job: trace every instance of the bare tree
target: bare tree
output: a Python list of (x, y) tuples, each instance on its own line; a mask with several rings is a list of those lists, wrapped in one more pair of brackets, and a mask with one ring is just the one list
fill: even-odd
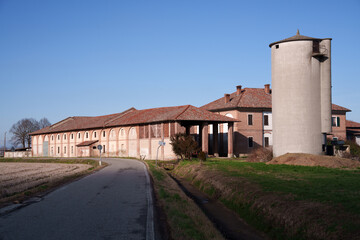
[(51, 125), (47, 118), (43, 118), (39, 121), (36, 120), (32, 118), (26, 118), (20, 120), (11, 127), (10, 131), (13, 135), (11, 139), (12, 143), (16, 146), (20, 144), (21, 144), (23, 148), (25, 148), (26, 143), (29, 148), (31, 145), (31, 138), (30, 133), (38, 130), (47, 126)]
[(48, 119), (44, 117), (45, 118), (40, 119), (38, 122), (39, 125), (39, 129), (41, 129), (51, 125), (51, 124)]

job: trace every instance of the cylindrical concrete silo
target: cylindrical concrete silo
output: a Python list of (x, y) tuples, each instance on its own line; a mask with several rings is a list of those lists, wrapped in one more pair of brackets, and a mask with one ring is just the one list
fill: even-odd
[[(331, 124), (331, 77), (329, 64), (324, 69), (321, 64), (324, 60), (324, 53), (320, 52), (324, 50), (324, 46), (320, 44), (323, 39), (312, 38), (300, 35), (299, 31), (295, 36), (276, 42), (270, 44), (272, 61), (272, 102), (273, 124), (273, 149), (275, 157), (288, 153), (299, 153), (322, 154), (323, 134), (329, 132), (328, 124)], [(330, 119), (327, 118), (330, 110)], [(325, 115), (327, 120), (322, 120)]]

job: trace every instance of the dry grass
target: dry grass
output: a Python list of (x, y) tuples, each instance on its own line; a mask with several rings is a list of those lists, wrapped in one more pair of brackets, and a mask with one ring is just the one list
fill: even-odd
[(0, 198), (4, 198), (12, 195), (15, 193), (19, 193), (46, 183), (50, 183), (56, 181), (65, 177), (73, 175), (91, 168), (91, 165), (79, 164), (66, 164), (44, 163), (0, 163)]
[(38, 159), (34, 158), (28, 159), (0, 159), (0, 208), (14, 202), (19, 203), (33, 196), (41, 195), (54, 189), (61, 185), (72, 181), (82, 176), (86, 175), (107, 165), (105, 163), (101, 166), (99, 166), (97, 161), (86, 159)]
[(150, 168), (154, 184), (154, 186), (157, 202), (164, 211), (166, 215), (166, 219), (170, 232), (169, 238), (177, 240), (208, 239), (224, 239), (210, 221), (191, 199), (186, 196), (174, 180), (169, 177), (165, 170), (155, 166), (150, 163)]

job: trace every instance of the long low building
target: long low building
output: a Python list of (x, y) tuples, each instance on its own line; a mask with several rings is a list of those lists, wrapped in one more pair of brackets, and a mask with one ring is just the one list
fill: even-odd
[[(99, 145), (102, 149), (102, 156), (109, 157), (132, 157), (150, 159), (174, 159), (176, 157), (172, 150), (170, 143), (170, 136), (179, 133), (185, 133), (190, 134), (191, 128), (195, 127), (199, 129), (199, 133), (198, 142), (203, 152), (209, 152), (209, 137), (201, 137), (204, 136), (209, 136), (209, 125), (213, 129), (218, 129), (218, 127), (212, 127), (226, 124), (228, 132), (232, 133), (234, 123), (238, 120), (189, 105), (184, 106), (168, 107), (139, 110), (132, 108), (120, 113), (108, 115), (92, 117), (69, 117), (59, 122), (30, 134), (32, 138), (32, 155), (35, 157), (96, 157), (100, 156)], [(212, 131), (215, 141), (211, 141), (211, 148), (214, 155), (219, 155), (219, 149), (226, 148), (229, 156), (233, 156), (233, 149), (234, 143), (230, 133), (225, 147), (221, 141), (217, 141), (218, 137), (218, 131)], [(159, 144), (164, 141), (165, 145)]]

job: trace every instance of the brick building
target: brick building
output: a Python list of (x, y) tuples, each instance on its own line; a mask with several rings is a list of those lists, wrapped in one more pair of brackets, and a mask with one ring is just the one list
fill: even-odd
[[(220, 98), (201, 107), (203, 109), (216, 113), (237, 119), (240, 121), (234, 123), (234, 152), (235, 156), (239, 156), (241, 154), (248, 154), (255, 148), (260, 146), (264, 147), (268, 147), (272, 146), (272, 100), (270, 84), (266, 84), (263, 88), (242, 88), (242, 86), (237, 86), (236, 91), (230, 94), (224, 94), (224, 97)], [(346, 113), (350, 111), (349, 109), (333, 104), (332, 105), (332, 135), (329, 135), (328, 138), (336, 137), (340, 140), (346, 140)], [(227, 142), (227, 131), (226, 126), (223, 124), (219, 126), (219, 132), (218, 141), (225, 143)], [(228, 155), (225, 149), (221, 149), (220, 156), (224, 156)], [(210, 143), (212, 139), (210, 136)]]
[[(208, 137), (201, 136), (208, 136), (209, 125), (216, 126), (220, 124), (226, 124), (231, 133), (234, 125), (232, 124), (238, 120), (214, 113), (189, 105), (185, 106), (157, 108), (141, 110), (137, 110), (132, 108), (120, 113), (94, 117), (70, 117), (43, 129), (37, 131), (30, 134), (32, 137), (32, 153), (34, 157), (39, 156), (62, 157), (96, 157), (100, 155), (97, 146), (102, 145), (102, 156), (109, 157), (116, 157), (114, 156), (154, 159), (158, 156), (161, 159), (172, 159), (176, 158), (173, 152), (170, 143), (170, 135), (181, 132), (190, 134), (190, 128), (196, 126), (200, 129), (199, 140), (199, 144), (203, 152), (209, 152), (209, 146)], [(232, 155), (234, 145), (231, 136), (225, 146), (213, 140), (211, 148), (216, 153), (218, 149), (226, 149)], [(159, 141), (165, 142), (165, 146), (160, 146)], [(216, 136), (216, 132), (212, 133)]]

